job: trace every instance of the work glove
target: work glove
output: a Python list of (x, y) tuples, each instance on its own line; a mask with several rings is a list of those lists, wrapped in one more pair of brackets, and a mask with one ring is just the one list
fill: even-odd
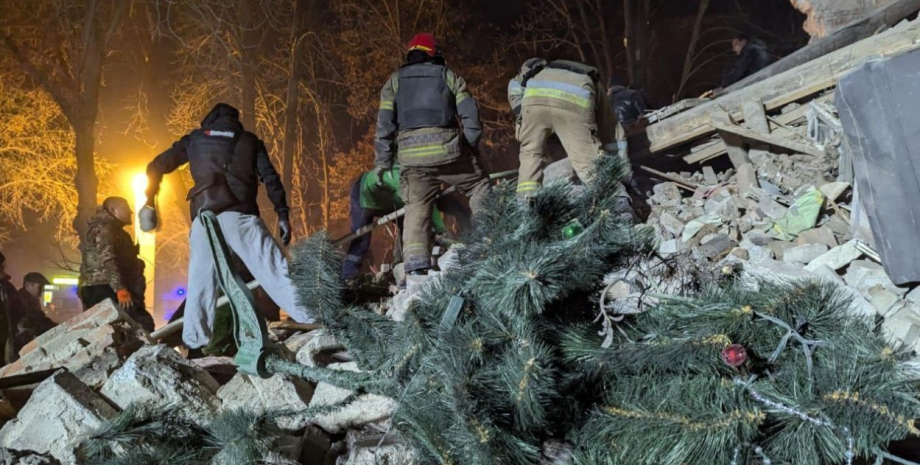
[(282, 242), (284, 246), (288, 246), (290, 244), (292, 237), (292, 231), (290, 223), (288, 219), (279, 219), (278, 224), (279, 234)]
[(133, 304), (133, 299), (131, 293), (125, 288), (123, 288), (118, 290), (116, 294), (119, 305), (124, 309), (130, 308)]
[(385, 185), (383, 178), (385, 172), (391, 168), (384, 166), (376, 165), (373, 172), (377, 178), (377, 186), (381, 186)]
[(138, 218), (140, 229), (144, 232), (149, 232), (155, 230), (158, 224), (158, 216), (155, 208), (149, 205), (145, 205), (138, 214)]

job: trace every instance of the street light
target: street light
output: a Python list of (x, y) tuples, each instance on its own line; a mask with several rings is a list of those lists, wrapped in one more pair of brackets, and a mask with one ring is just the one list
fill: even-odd
[[(156, 294), (155, 289), (155, 271), (156, 267), (155, 256), (156, 243), (154, 231), (145, 232), (140, 229), (139, 221), (135, 221), (135, 237), (139, 247), (139, 254), (141, 258), (146, 264), (144, 271), (145, 280), (148, 284), (146, 288), (145, 297), (145, 305), (150, 313), (155, 316), (154, 310), (156, 306), (155, 303)], [(146, 203), (146, 192), (148, 185), (148, 179), (145, 173), (139, 173), (132, 178), (132, 188), (134, 195), (134, 206), (135, 213), (140, 212)]]

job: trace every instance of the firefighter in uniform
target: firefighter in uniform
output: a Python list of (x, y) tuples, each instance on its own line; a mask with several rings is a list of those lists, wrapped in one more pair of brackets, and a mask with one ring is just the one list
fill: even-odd
[(539, 58), (533, 58), (526, 61), (518, 74), (508, 85), (509, 102), (516, 117), (516, 134), (520, 144), (520, 164), (517, 193), (525, 198), (542, 186), (545, 163), (544, 148), (547, 140), (554, 134), (558, 136), (579, 179), (586, 184), (592, 182), (594, 161), (606, 151), (616, 151), (622, 158), (627, 156), (625, 132), (609, 107), (604, 89), (596, 69), (580, 63), (562, 60), (549, 62)]
[(375, 141), (375, 170), (379, 175), (392, 167), (396, 158), (401, 166), (400, 184), (407, 211), (403, 236), (403, 250), (406, 272), (410, 274), (425, 274), (430, 266), (429, 235), (431, 228), (431, 209), (442, 182), (452, 185), (469, 198), (473, 215), (477, 213), (490, 189), (488, 177), (481, 167), (475, 155), (482, 131), (476, 102), (468, 91), (465, 81), (446, 66), (434, 37), (426, 33), (419, 33), (410, 42), (405, 65), (393, 74), (382, 89)]
[(79, 295), (86, 311), (108, 298), (115, 301), (136, 321), (149, 332), (154, 330), (154, 322), (152, 316), (145, 309), (144, 295), (146, 290), (146, 282), (144, 276), (145, 263), (138, 257), (139, 248), (124, 228), (132, 224), (132, 212), (127, 200), (120, 197), (109, 197), (98, 207), (96, 215), (89, 220), (86, 236), (81, 244), (82, 260), (80, 270), (80, 284)]

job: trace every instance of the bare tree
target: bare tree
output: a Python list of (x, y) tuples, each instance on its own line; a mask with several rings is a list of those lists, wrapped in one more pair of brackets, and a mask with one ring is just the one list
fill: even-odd
[(0, 47), (6, 49), (21, 72), (50, 95), (61, 110), (75, 134), (74, 151), (76, 162), (75, 182), (77, 189), (77, 211), (73, 226), (79, 232), (83, 230), (85, 222), (94, 212), (97, 200), (97, 179), (94, 160), (95, 130), (104, 65), (119, 26), (131, 1), (120, 0), (51, 0), (47, 1), (5, 0), (0, 7)]
[(694, 24), (685, 59), (679, 87), (675, 95), (675, 101), (679, 100), (683, 95), (683, 91), (687, 82), (692, 75), (694, 62), (697, 57), (696, 52), (696, 46), (700, 36), (700, 31), (710, 0), (700, 0), (698, 11)]
[[(3, 129), (0, 133), (0, 224), (25, 229), (24, 212), (29, 211), (38, 214), (40, 219), (56, 225), (56, 239), (61, 243), (75, 245), (75, 237), (71, 225), (78, 212), (77, 186), (72, 181), (78, 170), (77, 159), (73, 156), (76, 137), (60, 107), (52, 97), (42, 89), (25, 89), (22, 80), (10, 81), (0, 78), (0, 119), (3, 123)], [(111, 171), (111, 165), (95, 159), (94, 171), (105, 174)]]

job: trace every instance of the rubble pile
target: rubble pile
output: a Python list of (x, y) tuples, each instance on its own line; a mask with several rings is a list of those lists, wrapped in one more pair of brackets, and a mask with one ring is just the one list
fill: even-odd
[[(880, 320), (885, 332), (908, 347), (920, 349), (920, 290), (897, 286), (890, 280), (873, 250), (871, 234), (857, 224), (862, 213), (850, 182), (841, 181), (840, 133), (833, 123), (817, 129), (811, 114), (807, 112), (790, 126), (787, 138), (825, 152), (824, 157), (779, 150), (766, 146), (752, 146), (748, 153), (749, 163), (716, 172), (712, 166), (702, 166), (698, 172), (668, 173), (672, 181), (656, 184), (647, 196), (651, 211), (646, 223), (656, 230), (659, 240), (659, 253), (663, 256), (687, 255), (697, 262), (741, 264), (747, 276), (776, 280), (819, 278), (839, 285), (852, 295), (852, 311)], [(833, 105), (821, 96), (824, 118), (835, 118)], [(799, 105), (792, 104), (782, 112), (794, 111)]]
[[(27, 393), (19, 408), (4, 399), (4, 421), (0, 421), (0, 464), (82, 464), (80, 442), (131, 405), (141, 404), (173, 409), (192, 423), (204, 427), (221, 412), (242, 410), (257, 413), (284, 412), (277, 421), (285, 436), (272, 457), (265, 457), (265, 463), (345, 465), (371, 464), (382, 458), (393, 464), (411, 463), (411, 452), (390, 434), (384, 439), (395, 404), (392, 399), (371, 395), (361, 395), (324, 383), (314, 384), (284, 373), (263, 379), (238, 373), (220, 382), (208, 372), (215, 367), (222, 373), (230, 359), (214, 357), (186, 361), (175, 349), (162, 345), (145, 344), (146, 336), (113, 304), (106, 302), (48, 332), (25, 348), (19, 361), (2, 369), (4, 377), (32, 373), (51, 368), (62, 368), (39, 384), (16, 388)], [(283, 344), (291, 358), (308, 365), (356, 371), (355, 363), (350, 364), (342, 346), (321, 329), (287, 337)], [(300, 413), (319, 406), (333, 405), (346, 399), (351, 400), (345, 408), (313, 417)], [(4, 390), (5, 398), (12, 390)]]

